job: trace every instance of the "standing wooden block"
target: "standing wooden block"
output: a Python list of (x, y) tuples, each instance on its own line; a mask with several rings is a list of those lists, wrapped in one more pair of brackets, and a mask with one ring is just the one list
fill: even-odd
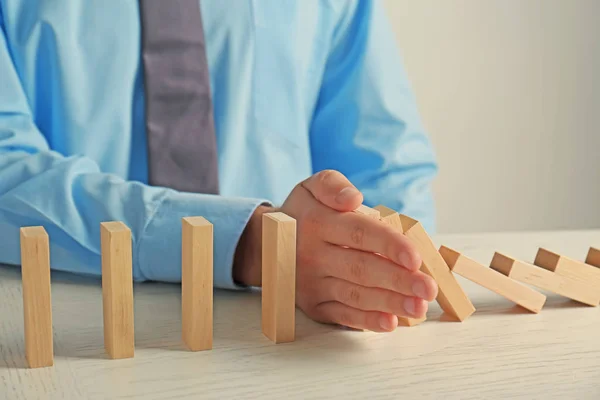
[(539, 292), (517, 281), (512, 279), (493, 269), (483, 266), (472, 259), (446, 246), (440, 247), (440, 253), (452, 271), (510, 300), (524, 308), (535, 313), (539, 313), (546, 301), (546, 296)]
[[(397, 229), (400, 233), (404, 234), (400, 218), (399, 213), (383, 205), (379, 205), (374, 208), (380, 213), (380, 220), (388, 224)], [(399, 325), (411, 327), (420, 324), (426, 320), (426, 316), (419, 318), (413, 318), (398, 316)]]
[(587, 264), (600, 268), (600, 249), (594, 248), (595, 247), (590, 247), (585, 262)]
[(131, 358), (134, 356), (134, 325), (133, 302), (132, 253), (131, 233), (129, 228), (121, 222), (102, 222), (101, 227), (102, 278), (104, 328), (104, 337), (105, 349), (111, 359)]
[(187, 217), (182, 219), (182, 339), (190, 350), (195, 351), (212, 349), (213, 341), (213, 225), (203, 217)]
[(360, 205), (357, 209), (354, 210), (354, 212), (365, 215), (372, 218), (376, 219), (380, 219), (380, 214), (378, 210), (369, 207), (364, 205)]
[(421, 224), (421, 223), (407, 216), (400, 214), (400, 218), (405, 235), (412, 240), (419, 252), (422, 258), (421, 270), (432, 277), (436, 282), (438, 286), (438, 295), (436, 299), (440, 306), (447, 315), (459, 321), (464, 321), (475, 312), (475, 308), (458, 282), (448, 266), (434, 245), (431, 239)]
[(53, 366), (54, 353), (53, 348), (53, 339), (50, 266), (49, 245), (49, 238), (44, 228), (40, 226), (20, 228), (20, 235), (22, 275), (22, 285), (24, 316), (25, 350), (27, 362), (30, 368), (35, 368)]
[(296, 220), (281, 212), (263, 213), (262, 240), (262, 328), (263, 334), (275, 343), (291, 342), (295, 340), (295, 315), (296, 271)]
[(557, 254), (546, 249), (540, 248), (537, 253), (535, 258), (534, 265), (556, 273), (556, 274), (570, 278), (595, 288), (600, 292), (600, 269), (582, 262)]
[(584, 284), (577, 280), (564, 276), (558, 274), (543, 268), (517, 260), (501, 253), (496, 252), (494, 255), (490, 265), (491, 268), (511, 278), (524, 283), (532, 285), (540, 289), (549, 291), (582, 303), (592, 306), (597, 306), (600, 302), (600, 291), (594, 290), (591, 286)]

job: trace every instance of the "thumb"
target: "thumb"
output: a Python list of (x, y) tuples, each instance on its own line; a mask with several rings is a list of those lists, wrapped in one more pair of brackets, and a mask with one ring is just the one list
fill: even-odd
[(313, 175), (300, 184), (311, 193), (318, 201), (327, 206), (338, 211), (352, 211), (362, 204), (363, 200), (363, 196), (359, 190), (340, 172), (333, 170), (323, 170)]

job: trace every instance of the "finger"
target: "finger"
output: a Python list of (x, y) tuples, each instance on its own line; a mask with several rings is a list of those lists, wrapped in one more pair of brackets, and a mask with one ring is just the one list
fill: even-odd
[(329, 212), (324, 215), (321, 227), (321, 238), (329, 243), (354, 249), (380, 254), (409, 270), (419, 270), (422, 261), (421, 257), (411, 240), (390, 225), (366, 216), (352, 212), (339, 213)]
[(388, 259), (372, 253), (349, 248), (343, 248), (335, 245), (327, 244), (327, 248), (320, 253), (318, 260), (324, 273), (331, 276), (366, 287), (385, 289), (405, 295), (417, 297), (431, 302), (437, 297), (438, 287), (435, 280), (421, 271), (411, 271), (401, 267)]
[(328, 323), (332, 323), (351, 328), (368, 330), (376, 332), (390, 332), (397, 328), (398, 320), (396, 316), (392, 314), (383, 313), (376, 311), (367, 311), (359, 310), (335, 301), (320, 303), (315, 310), (316, 315), (314, 319), (319, 322)]
[(378, 288), (372, 288), (363, 286), (337, 278), (330, 277), (321, 280), (322, 288), (318, 291), (330, 297), (328, 300), (334, 300), (356, 309), (367, 311), (376, 311), (393, 314), (399, 316), (413, 318), (420, 318), (426, 315), (428, 307), (428, 303), (422, 299), (404, 295), (389, 290)]
[(313, 175), (300, 184), (306, 189), (319, 201), (323, 204), (337, 211), (352, 211), (362, 204), (363, 200), (363, 196), (353, 184), (340, 172), (333, 170), (323, 170)]

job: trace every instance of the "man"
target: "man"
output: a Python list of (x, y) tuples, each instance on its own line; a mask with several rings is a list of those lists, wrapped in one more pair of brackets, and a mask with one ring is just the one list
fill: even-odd
[(161, 0), (83, 2), (69, 1), (0, 0), (0, 263), (19, 265), (19, 227), (42, 224), (50, 234), (53, 269), (97, 276), (101, 273), (99, 226), (102, 221), (120, 220), (132, 229), (134, 280), (180, 280), (181, 217), (201, 215), (214, 224), (215, 287), (233, 289), (260, 285), (261, 214), (277, 208), (298, 220), (297, 304), (313, 320), (382, 332), (395, 329), (398, 316), (421, 317), (438, 292), (434, 281), (418, 270), (421, 257), (405, 237), (382, 223), (351, 212), (360, 204), (383, 204), (420, 220), (431, 231), (434, 219), (430, 182), (436, 170), (433, 152), (418, 119), (417, 110), (380, 1), (302, 0), (219, 1)]

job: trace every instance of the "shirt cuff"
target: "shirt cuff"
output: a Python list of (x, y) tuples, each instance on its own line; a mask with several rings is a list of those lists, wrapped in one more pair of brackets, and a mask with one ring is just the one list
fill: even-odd
[(256, 208), (262, 205), (273, 206), (268, 200), (251, 198), (233, 198), (211, 195), (178, 192), (169, 190), (157, 208), (154, 215), (150, 220), (140, 239), (136, 252), (141, 279), (168, 282), (181, 282), (181, 264), (182, 218), (192, 216), (202, 216), (213, 224), (214, 240), (214, 252), (213, 256), (214, 266), (213, 275), (215, 288), (240, 290), (244, 287), (235, 283), (233, 279), (232, 270), (235, 252), (240, 238), (249, 220)]

